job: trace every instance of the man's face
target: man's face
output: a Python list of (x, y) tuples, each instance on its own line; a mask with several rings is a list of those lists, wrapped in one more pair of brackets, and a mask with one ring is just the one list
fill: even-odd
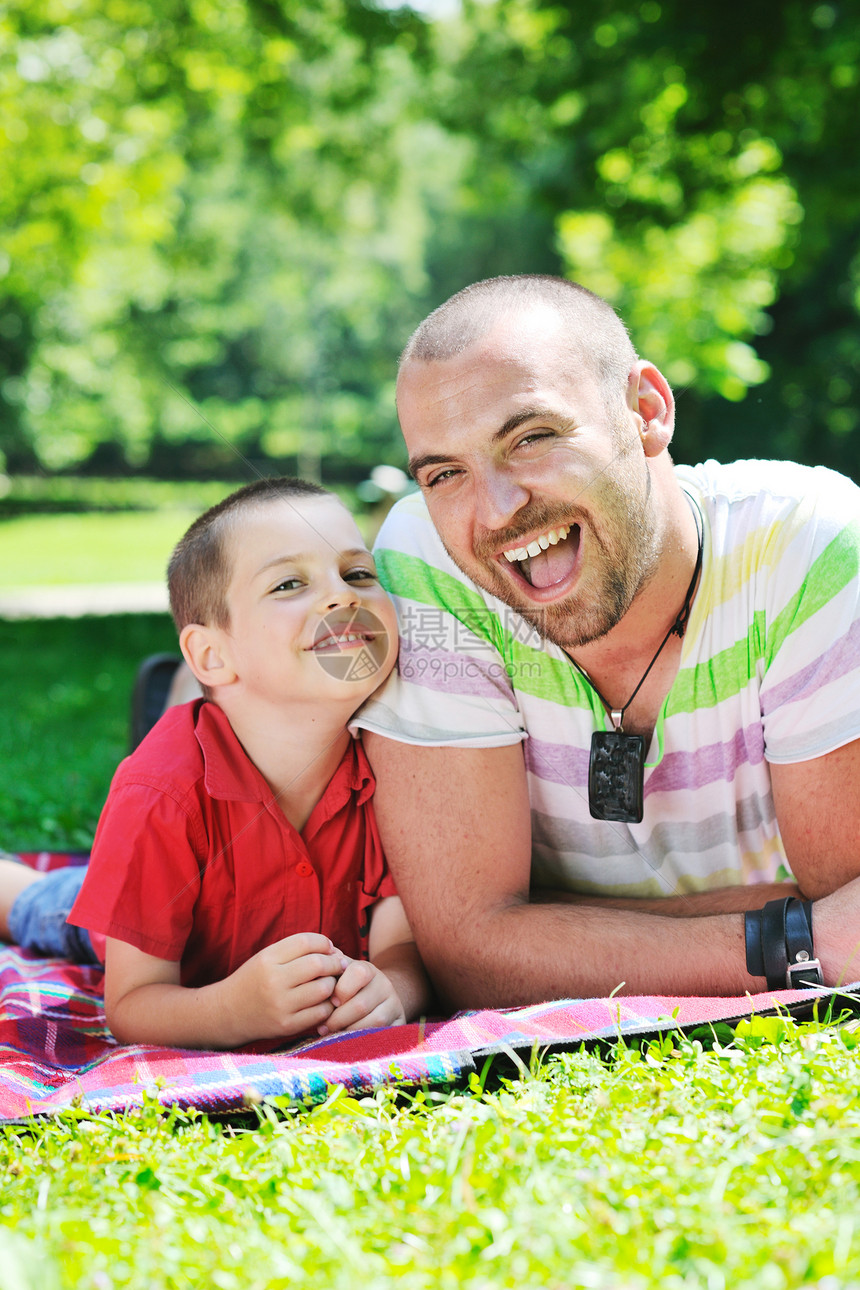
[(232, 571), (227, 594), (230, 622), (222, 631), (231, 662), (244, 686), (273, 702), (338, 702), (353, 711), (391, 672), (397, 653), (397, 623), (393, 605), (377, 580), (374, 562), (351, 516), (336, 499), (327, 497), (284, 497), (244, 511), (229, 538)]
[(639, 433), (643, 419), (616, 393), (616, 404), (609, 410), (593, 373), (561, 342), (559, 318), (551, 311), (535, 310), (514, 324), (502, 324), (458, 357), (444, 362), (408, 362), (398, 382), (398, 409), (413, 472), (425, 496), (432, 519), (451, 558), (472, 580), (524, 616), (544, 636), (569, 649), (602, 637), (623, 617), (637, 592), (654, 571), (659, 554), (658, 526), (651, 490), (651, 477)]

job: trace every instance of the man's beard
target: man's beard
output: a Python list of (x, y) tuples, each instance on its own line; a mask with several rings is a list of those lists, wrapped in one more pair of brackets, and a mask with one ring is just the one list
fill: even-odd
[[(474, 567), (468, 567), (449, 549), (450, 557), (475, 583), (517, 612), (541, 637), (569, 651), (605, 636), (626, 615), (635, 597), (653, 575), (659, 562), (660, 548), (648, 491), (638, 506), (631, 506), (632, 495), (615, 484), (603, 507), (605, 516), (598, 530), (581, 509), (536, 502), (518, 514), (518, 526), (499, 530), (475, 543)], [(577, 524), (588, 532), (589, 553), (588, 586), (580, 586), (562, 601), (544, 605), (530, 602), (503, 573), (494, 557), (500, 549), (514, 545), (522, 535)]]

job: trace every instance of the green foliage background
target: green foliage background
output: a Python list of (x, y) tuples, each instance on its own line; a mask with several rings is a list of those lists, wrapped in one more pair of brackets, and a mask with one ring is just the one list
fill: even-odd
[(627, 321), (640, 351), (664, 367), (681, 397), (676, 457), (768, 455), (823, 462), (860, 478), (857, 384), (860, 367), (860, 199), (856, 151), (860, 8), (848, 2), (623, 0), (469, 0), (424, 12), (345, 0), (8, 0), (0, 9), (0, 445), (8, 472), (74, 471), (230, 478), (262, 465), (348, 482), (379, 461), (403, 461), (391, 393), (396, 355), (423, 314), (467, 282), (501, 272), (540, 271), (569, 274), (611, 298)]

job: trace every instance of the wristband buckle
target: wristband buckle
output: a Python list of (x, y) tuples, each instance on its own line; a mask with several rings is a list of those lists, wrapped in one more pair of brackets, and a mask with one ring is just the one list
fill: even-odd
[(807, 951), (799, 950), (795, 963), (789, 963), (786, 974), (786, 989), (796, 989), (823, 985), (823, 976), (819, 960), (810, 957)]

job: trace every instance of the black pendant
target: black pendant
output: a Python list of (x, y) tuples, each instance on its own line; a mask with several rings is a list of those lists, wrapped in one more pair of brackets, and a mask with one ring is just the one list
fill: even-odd
[(589, 765), (589, 807), (592, 818), (615, 822), (638, 823), (643, 819), (643, 793), (645, 754), (645, 738), (640, 735), (628, 735), (617, 731), (597, 732), (592, 735)]

